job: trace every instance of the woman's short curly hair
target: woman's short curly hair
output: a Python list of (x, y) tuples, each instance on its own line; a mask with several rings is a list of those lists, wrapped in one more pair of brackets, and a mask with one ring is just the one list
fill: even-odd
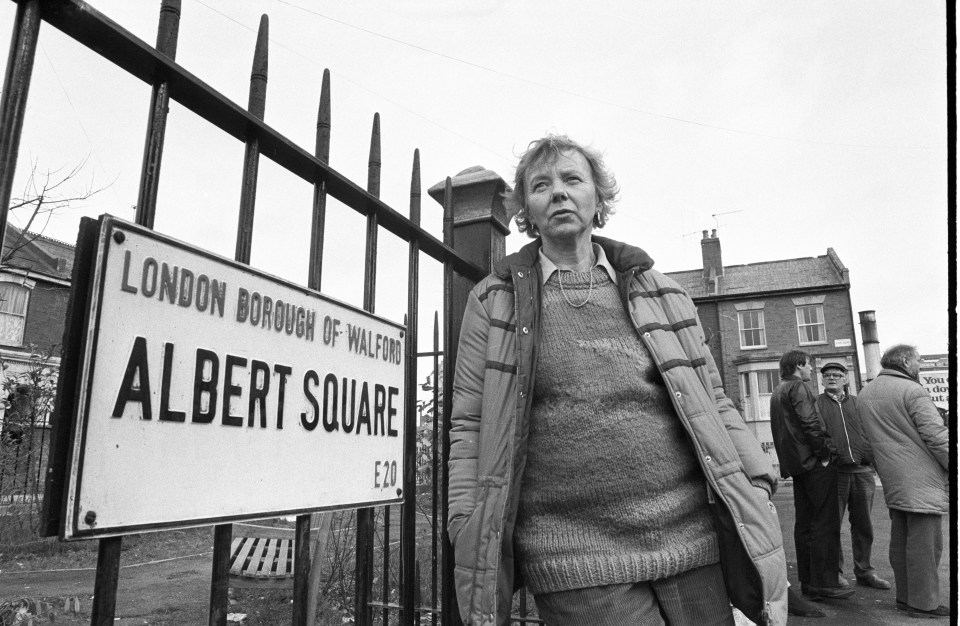
[(609, 215), (615, 212), (614, 207), (619, 195), (619, 186), (614, 175), (607, 167), (600, 152), (580, 144), (565, 135), (548, 135), (530, 143), (527, 149), (521, 156), (516, 169), (514, 187), (503, 194), (504, 202), (509, 214), (512, 214), (520, 232), (525, 232), (533, 239), (540, 235), (530, 221), (525, 210), (525, 178), (532, 167), (555, 162), (565, 151), (576, 151), (583, 155), (590, 167), (593, 181), (597, 191), (599, 212), (593, 223), (596, 227), (601, 228), (607, 223)]

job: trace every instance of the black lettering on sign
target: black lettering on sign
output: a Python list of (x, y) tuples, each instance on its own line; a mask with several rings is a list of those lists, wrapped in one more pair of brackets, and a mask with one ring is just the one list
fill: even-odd
[(261, 295), (257, 292), (253, 292), (250, 298), (249, 315), (251, 325), (256, 326), (258, 325), (260, 321), (262, 301)]
[(172, 367), (174, 350), (174, 344), (170, 343), (164, 343), (164, 357), (162, 371), (161, 387), (160, 408), (159, 421), (166, 421), (185, 422), (185, 413), (182, 411), (177, 411), (169, 409), (169, 401), (172, 371)]
[(397, 409), (394, 405), (394, 399), (399, 393), (399, 389), (394, 387), (389, 387), (388, 392), (387, 410), (388, 420), (387, 419), (388, 427), (387, 435), (393, 437), (398, 437), (398, 431), (393, 426), (393, 419), (397, 414)]
[(384, 489), (396, 486), (397, 482), (397, 465), (396, 461), (383, 460), (385, 461), (375, 461), (375, 474), (374, 487)]
[(137, 288), (129, 284), (129, 269), (131, 258), (131, 251), (127, 250), (124, 252), (124, 256), (121, 285), (121, 290), (128, 293), (137, 294), (138, 292)]
[[(112, 416), (118, 418), (122, 417), (127, 402), (136, 402), (141, 404), (141, 419), (152, 420), (150, 384), (147, 357), (146, 338), (138, 336), (135, 339), (113, 411)], [(136, 385), (133, 383), (136, 377)]]
[[(219, 360), (216, 353), (199, 347), (196, 352), (196, 359), (192, 413), (192, 422), (205, 424), (212, 423), (216, 413), (217, 397), (217, 387), (219, 375)], [(210, 378), (206, 380), (203, 376), (206, 363), (210, 363)], [(207, 396), (206, 411), (203, 410), (203, 394)]]
[(211, 292), (212, 296), (211, 300), (210, 311), (211, 315), (216, 314), (221, 318), (224, 316), (224, 312), (226, 293), (226, 283), (213, 279), (211, 282)]
[[(386, 391), (384, 386), (379, 384), (374, 384), (374, 421), (373, 435), (385, 434), (385, 425), (384, 421), (385, 417), (386, 401)], [(379, 346), (379, 340), (377, 345)]]
[(236, 311), (236, 321), (241, 323), (246, 321), (249, 310), (249, 299), (250, 301), (249, 292), (244, 288), (240, 287), (238, 290), (238, 297)]
[(267, 296), (263, 296), (263, 310), (262, 315), (263, 323), (261, 327), (269, 329), (271, 325), (272, 321), (273, 301), (271, 297)]
[(318, 402), (311, 389), (311, 382), (313, 386), (319, 385), (319, 378), (317, 373), (313, 370), (309, 370), (304, 374), (303, 383), (303, 391), (305, 396), (312, 407), (312, 417), (308, 417), (307, 412), (301, 412), (301, 425), (308, 431), (314, 430), (318, 424), (320, 411)]
[(337, 401), (338, 393), (336, 375), (329, 373), (324, 377), (323, 400), (323, 424), (326, 431), (331, 432), (338, 430), (339, 426), (337, 418)]
[(156, 260), (151, 257), (144, 258), (141, 280), (141, 291), (145, 297), (152, 298), (156, 292), (158, 275), (158, 264)]
[(357, 434), (360, 434), (361, 426), (366, 425), (366, 434), (371, 435), (371, 421), (369, 395), (367, 382), (363, 382), (361, 389), (360, 401), (359, 406), (356, 427)]
[[(262, 361), (256, 360), (252, 360), (251, 364), (250, 385), (250, 391), (248, 401), (248, 411), (247, 426), (250, 427), (254, 426), (255, 420), (255, 410), (259, 407), (260, 421), (260, 428), (266, 428), (266, 398), (269, 392), (270, 380), (270, 369), (268, 364)], [(258, 385), (258, 373), (260, 380)]]
[(222, 424), (230, 426), (243, 426), (243, 417), (230, 414), (230, 402), (231, 398), (240, 396), (242, 392), (242, 388), (238, 385), (232, 384), (232, 375), (234, 367), (246, 367), (247, 362), (246, 358), (228, 354), (226, 356), (222, 416)]
[(160, 291), (158, 298), (160, 300), (164, 299), (165, 294), (171, 304), (175, 303), (179, 270), (178, 266), (174, 266), (172, 271), (165, 261), (161, 266)]
[(350, 412), (348, 421), (347, 408), (348, 403), (347, 396), (347, 378), (342, 378), (342, 399), (341, 404), (342, 408), (341, 419), (344, 433), (352, 433), (356, 419), (356, 379), (350, 379), (350, 397), (349, 404)]
[(275, 364), (274, 368), (274, 372), (279, 375), (278, 403), (276, 428), (280, 431), (283, 427), (284, 408), (285, 396), (285, 387), (287, 378), (292, 372), (292, 367), (279, 364)]
[(178, 306), (184, 307), (188, 307), (193, 303), (194, 287), (194, 282), (195, 276), (191, 270), (183, 268), (181, 272), (181, 276), (179, 286), (179, 293), (177, 301)]
[(196, 300), (196, 307), (199, 312), (204, 312), (209, 304), (210, 298), (210, 283), (209, 279), (205, 274), (201, 274), (197, 279)]

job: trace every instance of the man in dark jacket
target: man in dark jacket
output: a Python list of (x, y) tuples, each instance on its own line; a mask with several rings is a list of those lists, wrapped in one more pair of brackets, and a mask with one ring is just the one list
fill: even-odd
[(846, 599), (854, 593), (852, 589), (840, 587), (838, 581), (840, 546), (840, 522), (837, 487), (836, 448), (817, 411), (814, 394), (805, 383), (811, 379), (812, 364), (807, 353), (796, 350), (785, 353), (780, 360), (780, 381), (771, 398), (771, 426), (774, 444), (779, 459), (781, 477), (793, 479), (795, 514), (794, 534), (801, 591), (812, 599)]
[[(877, 575), (871, 563), (873, 536), (871, 514), (875, 491), (875, 478), (871, 467), (872, 455), (870, 444), (864, 433), (855, 397), (846, 393), (847, 369), (842, 363), (830, 362), (820, 368), (825, 391), (817, 398), (816, 407), (838, 451), (837, 467), (838, 477), (839, 515), (842, 524), (844, 513), (849, 508), (849, 515), (854, 565), (853, 570), (858, 584), (889, 591), (891, 584)], [(838, 582), (844, 587), (849, 584), (841, 575)], [(843, 558), (842, 551), (839, 558), (842, 564)]]

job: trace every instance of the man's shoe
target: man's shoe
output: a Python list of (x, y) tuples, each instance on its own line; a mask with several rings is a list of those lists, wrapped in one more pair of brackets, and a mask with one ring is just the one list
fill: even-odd
[(896, 603), (896, 609), (907, 612), (910, 617), (917, 618), (932, 618), (949, 617), (951, 614), (949, 608), (943, 605), (941, 605), (934, 609), (928, 610), (918, 609), (910, 606), (904, 602), (897, 600)]
[(817, 618), (826, 616), (824, 612), (795, 592), (792, 586), (788, 588), (787, 600), (788, 598), (788, 613), (793, 616)]
[(848, 598), (854, 594), (853, 588), (829, 587), (816, 587), (810, 586), (804, 593), (814, 600), (821, 599), (844, 599)]
[(857, 583), (860, 585), (883, 590), (888, 590), (892, 588), (892, 586), (890, 582), (881, 578), (874, 573), (871, 573), (864, 576), (857, 576)]
[(846, 588), (850, 586), (849, 582), (842, 574), (838, 574), (838, 585), (842, 588)]

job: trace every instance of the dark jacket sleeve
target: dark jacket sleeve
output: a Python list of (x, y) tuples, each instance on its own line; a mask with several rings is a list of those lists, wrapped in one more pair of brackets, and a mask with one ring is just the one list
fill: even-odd
[(798, 381), (789, 391), (789, 400), (793, 408), (798, 422), (797, 426), (803, 434), (805, 441), (815, 455), (821, 460), (825, 460), (836, 454), (836, 448), (830, 436), (826, 431), (816, 407), (816, 400), (809, 388), (802, 382)]

